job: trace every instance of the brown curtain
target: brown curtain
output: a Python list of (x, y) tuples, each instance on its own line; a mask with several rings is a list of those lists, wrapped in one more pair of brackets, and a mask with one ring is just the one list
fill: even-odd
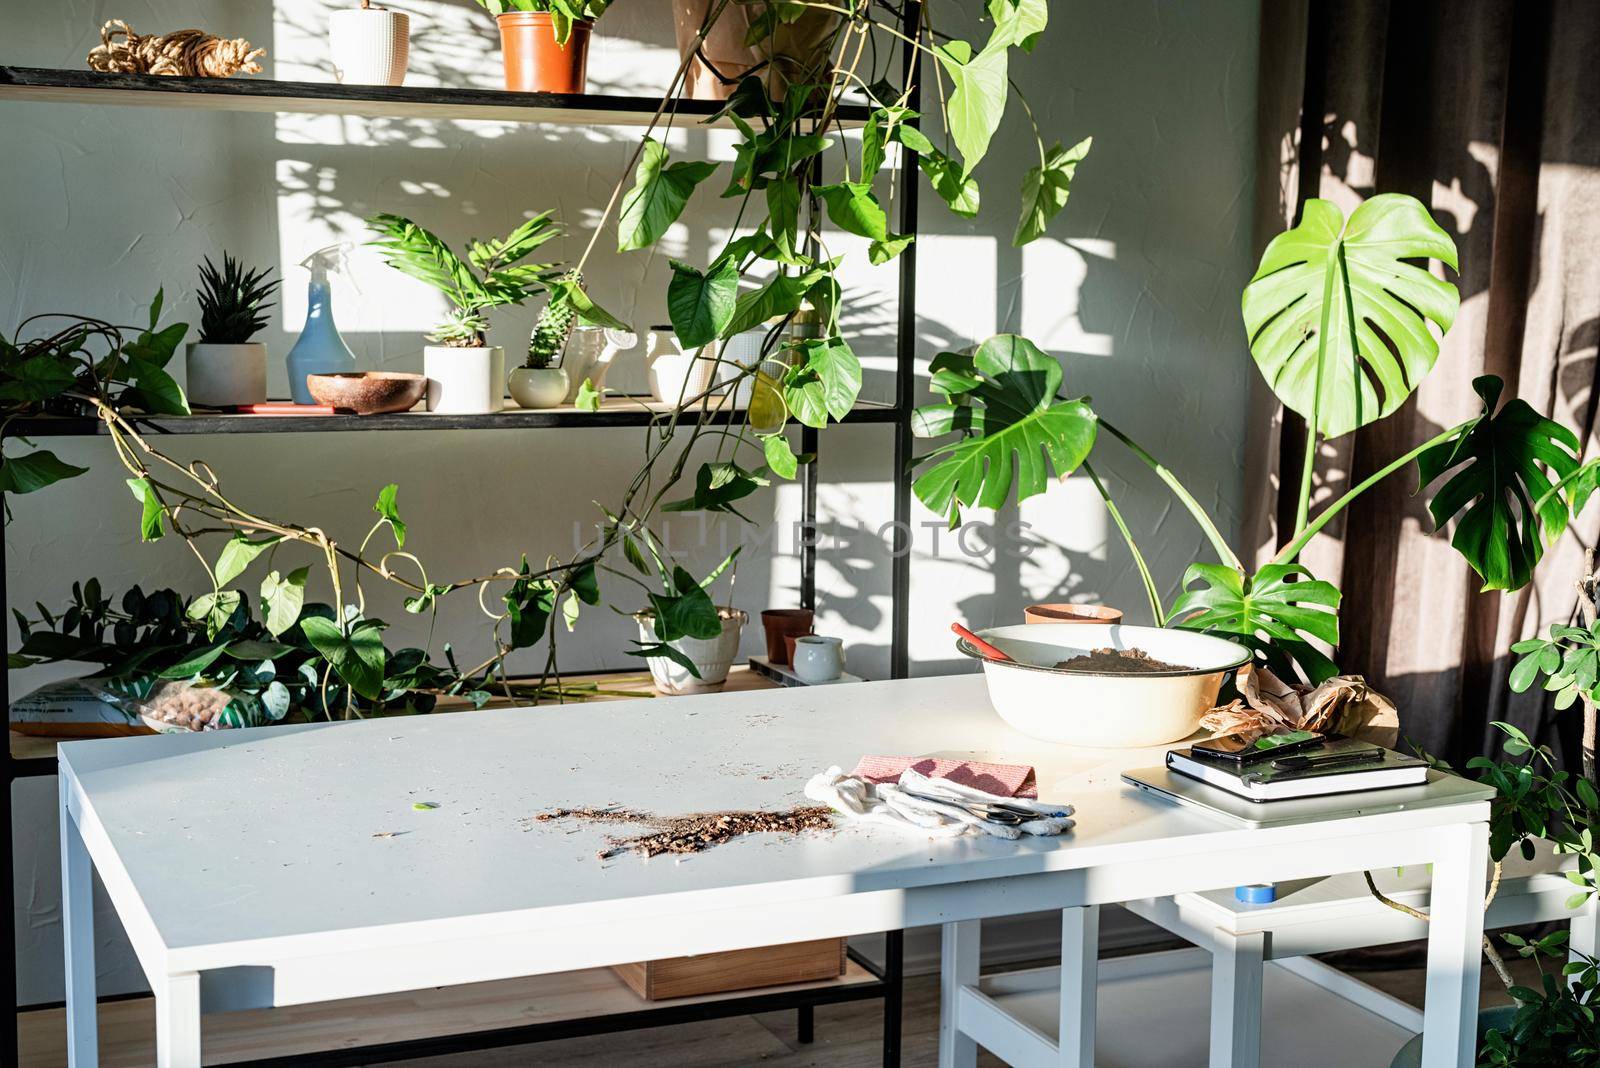
[[(1262, 6), (1256, 247), (1294, 220), (1306, 197), (1328, 198), (1347, 212), (1376, 192), (1404, 192), (1420, 198), (1459, 245), (1461, 309), (1433, 372), (1397, 414), (1318, 449), (1315, 501), (1326, 502), (1407, 450), (1476, 411), (1471, 379), (1487, 372), (1504, 378), (1508, 392), (1580, 433), (1587, 455), (1595, 452), (1596, 345), (1600, 329), (1600, 4), (1590, 0), (1266, 0)], [(1541, 694), (1512, 695), (1507, 685), (1511, 643), (1572, 617), (1575, 581), (1600, 525), (1591, 513), (1547, 553), (1530, 588), (1507, 595), (1479, 593), (1476, 577), (1449, 544), (1450, 530), (1435, 532), (1413, 471), (1393, 476), (1357, 502), (1308, 549), (1303, 562), (1344, 591), (1338, 663), (1395, 699), (1407, 737), (1454, 762), (1491, 749), (1494, 720), (1509, 720), (1556, 746), (1577, 766), (1577, 714), (1554, 714)], [(1245, 515), (1246, 546), (1264, 560), (1289, 533), (1304, 447), (1304, 423), (1280, 409), (1263, 384), (1253, 398)]]

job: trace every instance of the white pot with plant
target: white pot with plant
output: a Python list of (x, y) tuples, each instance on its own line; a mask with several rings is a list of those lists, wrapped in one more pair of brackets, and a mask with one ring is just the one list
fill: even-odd
[[(581, 354), (578, 368), (571, 374), (564, 365), (579, 322), (584, 322), (585, 342), (596, 333), (627, 338), (634, 336), (627, 325), (594, 304), (583, 291), (581, 274), (574, 269), (550, 284), (551, 296), (532, 331), (524, 364), (511, 372), (508, 383), (512, 397), (521, 407), (533, 409), (553, 407), (576, 400), (575, 394), (594, 370), (593, 350)], [(599, 382), (590, 382), (589, 391), (597, 404)], [(603, 378), (604, 369), (602, 365), (598, 375)], [(574, 382), (573, 373), (580, 375)]]
[(379, 213), (367, 222), (381, 237), (371, 243), (383, 253), (389, 265), (438, 289), (451, 305), (450, 313), (428, 338), (435, 343), (424, 348), (424, 373), (428, 380), (427, 408), (430, 412), (450, 414), (490, 414), (502, 410), (506, 378), (503, 348), (488, 345), (486, 314), (490, 308), (520, 304), (530, 296), (544, 290), (553, 275), (554, 265), (524, 263), (527, 256), (559, 232), (546, 211), (525, 221), (503, 239), (469, 242), (466, 260), (458, 256), (435, 234), (400, 216)]
[(630, 652), (647, 658), (656, 690), (663, 695), (681, 695), (719, 690), (724, 686), (733, 661), (738, 652), (742, 629), (750, 617), (744, 610), (714, 603), (708, 589), (735, 561), (740, 550), (736, 549), (699, 582), (682, 566), (665, 561), (655, 538), (641, 526), (636, 532), (647, 550), (662, 592), (648, 594), (650, 606), (633, 614), (639, 628), (638, 648)]
[(342, 84), (397, 86), (403, 84), (409, 61), (409, 17), (405, 12), (392, 11), (363, 0), (359, 7), (336, 11), (329, 15), (329, 41), (335, 77)]
[(201, 315), (199, 340), (188, 345), (186, 353), (187, 398), (191, 404), (210, 407), (226, 407), (263, 403), (266, 399), (266, 345), (251, 340), (267, 323), (266, 311), (274, 305), (268, 300), (280, 283), (270, 277), (272, 269), (246, 270), (225, 252), (220, 272), (207, 257), (200, 270), (201, 286), (196, 292)]

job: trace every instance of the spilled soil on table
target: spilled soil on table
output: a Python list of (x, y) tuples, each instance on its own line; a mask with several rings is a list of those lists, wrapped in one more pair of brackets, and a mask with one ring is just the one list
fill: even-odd
[(635, 835), (607, 836), (608, 848), (597, 852), (598, 859), (606, 859), (631, 850), (647, 857), (663, 854), (695, 854), (745, 835), (760, 833), (796, 834), (803, 831), (833, 828), (832, 811), (824, 806), (800, 806), (792, 809), (773, 811), (758, 810), (707, 812), (668, 817), (624, 808), (556, 808), (525, 821), (531, 825), (568, 819), (599, 823), (652, 827), (649, 832)]

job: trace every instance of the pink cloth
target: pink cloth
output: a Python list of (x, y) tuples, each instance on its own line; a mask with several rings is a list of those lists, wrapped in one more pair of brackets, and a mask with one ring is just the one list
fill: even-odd
[(1034, 770), (1031, 766), (998, 764), (943, 758), (869, 755), (861, 758), (851, 775), (873, 783), (895, 783), (908, 767), (930, 778), (941, 778), (1001, 796), (1037, 798), (1037, 788)]

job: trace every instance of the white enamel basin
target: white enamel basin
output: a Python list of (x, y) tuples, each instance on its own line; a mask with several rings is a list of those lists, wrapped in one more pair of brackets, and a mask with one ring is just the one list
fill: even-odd
[[(1010, 663), (985, 657), (964, 640), (958, 640), (958, 650), (982, 662), (991, 703), (1002, 719), (1019, 731), (1044, 740), (1078, 746), (1114, 748), (1149, 747), (1179, 740), (1195, 732), (1202, 714), (1214, 706), (1224, 675), (1250, 660), (1251, 651), (1237, 643), (1192, 631), (1123, 625), (1066, 623), (1058, 624), (1024, 624), (980, 630), (977, 634), (1018, 661)], [(1131, 674), (1063, 670), (1053, 664), (1108, 646), (1117, 649), (1140, 648), (1155, 659), (1186, 667), (1170, 672)]]

